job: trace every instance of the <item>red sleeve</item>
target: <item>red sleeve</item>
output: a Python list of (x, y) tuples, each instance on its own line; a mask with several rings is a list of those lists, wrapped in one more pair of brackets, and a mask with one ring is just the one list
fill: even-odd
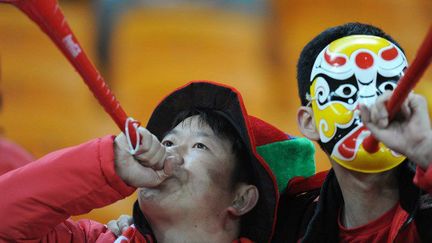
[(421, 168), (417, 166), (416, 173), (414, 179), (414, 183), (418, 186), (423, 190), (427, 191), (428, 193), (432, 194), (432, 166), (429, 166), (425, 172), (422, 168)]
[[(86, 231), (94, 228), (84, 228), (82, 224), (65, 221), (70, 215), (76, 215), (86, 213), (95, 208), (106, 206), (131, 194), (135, 189), (127, 185), (116, 175), (114, 167), (113, 136), (108, 136), (101, 139), (96, 139), (81, 145), (57, 151), (16, 170), (7, 173), (0, 177), (0, 189), (2, 200), (0, 204), (0, 239), (9, 240), (40, 239), (44, 238), (46, 242), (52, 242), (46, 238), (53, 234), (60, 238), (64, 234), (79, 234), (78, 232), (88, 236)], [(65, 226), (69, 230), (61, 230)]]

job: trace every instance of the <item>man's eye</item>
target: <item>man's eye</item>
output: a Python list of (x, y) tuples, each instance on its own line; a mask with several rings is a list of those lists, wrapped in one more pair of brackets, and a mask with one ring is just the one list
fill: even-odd
[(351, 98), (357, 92), (357, 88), (353, 85), (349, 84), (343, 84), (345, 85), (341, 85), (335, 92), (336, 95), (343, 98)]
[(193, 148), (204, 149), (204, 150), (208, 150), (208, 147), (205, 145), (201, 143), (197, 143), (193, 145)]
[(173, 146), (173, 142), (169, 141), (170, 140), (166, 140), (162, 142), (162, 145), (166, 147), (170, 147)]

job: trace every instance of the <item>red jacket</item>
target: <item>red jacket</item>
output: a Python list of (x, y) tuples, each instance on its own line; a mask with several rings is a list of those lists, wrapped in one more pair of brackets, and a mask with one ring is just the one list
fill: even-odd
[[(325, 172), (321, 172), (310, 178), (294, 178), (290, 182), (285, 193), (281, 195), (278, 213), (278, 220), (274, 237), (272, 241), (276, 243), (283, 242), (299, 242), (306, 243), (311, 242), (315, 243), (340, 242), (339, 235), (338, 216), (339, 210), (343, 202), (342, 196), (338, 182), (332, 169), (329, 173)], [(410, 162), (406, 161), (398, 167), (399, 172), (398, 179), (400, 197), (399, 202), (403, 210), (394, 216), (389, 237), (389, 242), (413, 242), (411, 238), (407, 238), (408, 235), (414, 238), (420, 238), (422, 242), (432, 242), (432, 166), (429, 167), (427, 171), (423, 171), (419, 168), (415, 169)]]
[(0, 190), (2, 194), (2, 201), (0, 205), (0, 240), (8, 242), (30, 240), (25, 242), (111, 242), (116, 238), (104, 225), (90, 220), (82, 220), (75, 222), (67, 219), (72, 215), (84, 214), (95, 208), (103, 207), (128, 196), (134, 192), (135, 188), (129, 187), (115, 174), (113, 159), (113, 139), (110, 135), (101, 139), (97, 139), (78, 146), (65, 149), (55, 152), (16, 170), (7, 173), (0, 177)]
[[(82, 220), (75, 222), (67, 218), (73, 215), (77, 215), (87, 213), (93, 209), (105, 206), (113, 203), (128, 196), (134, 192), (135, 188), (127, 186), (115, 172), (114, 166), (113, 137), (109, 136), (91, 141), (81, 145), (54, 152), (28, 165), (7, 173), (0, 177), (0, 190), (2, 194), (0, 205), (0, 242), (59, 242), (63, 243), (100, 242), (114, 242), (116, 237), (105, 225), (91, 220)], [(151, 234), (143, 235), (137, 230), (131, 238), (130, 242), (151, 243), (155, 240)], [(233, 243), (253, 243), (249, 239), (241, 238)]]

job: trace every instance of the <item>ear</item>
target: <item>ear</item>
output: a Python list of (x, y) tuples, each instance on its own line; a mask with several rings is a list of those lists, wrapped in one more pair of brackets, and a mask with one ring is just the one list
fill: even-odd
[(313, 114), (312, 108), (307, 106), (302, 106), (298, 109), (297, 116), (297, 122), (300, 130), (303, 135), (308, 138), (315, 141), (318, 141), (320, 137), (319, 138), (319, 133), (315, 125), (315, 122)]
[(232, 203), (228, 210), (232, 215), (240, 217), (241, 216), (252, 210), (256, 205), (258, 201), (259, 196), (259, 192), (256, 186), (242, 183), (238, 188), (236, 191), (235, 198)]

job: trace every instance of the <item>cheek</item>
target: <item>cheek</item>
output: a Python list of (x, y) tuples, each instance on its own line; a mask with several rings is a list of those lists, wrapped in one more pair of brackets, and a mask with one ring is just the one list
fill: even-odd
[(209, 181), (206, 185), (199, 188), (201, 191), (197, 193), (197, 201), (201, 202), (200, 204), (205, 207), (209, 207), (217, 211), (222, 208), (226, 208), (232, 201), (231, 195), (229, 187), (224, 185), (229, 184), (223, 179), (221, 179), (220, 182), (216, 181)]
[(216, 157), (218, 158), (205, 154), (197, 153), (185, 157), (185, 167), (189, 174), (189, 179), (187, 187), (188, 194), (197, 200), (202, 201), (200, 200), (209, 201), (214, 200), (218, 201), (220, 197), (230, 191), (230, 180), (232, 172), (231, 171), (232, 169), (230, 165), (227, 161), (232, 161), (232, 158), (228, 156)]
[(191, 198), (200, 205), (213, 208), (222, 206), (226, 208), (226, 204), (230, 202), (230, 198), (229, 175), (215, 169), (203, 169), (199, 170), (195, 169), (194, 171), (191, 171), (191, 179), (189, 183), (188, 189), (188, 193)]
[(191, 178), (194, 184), (199, 185), (203, 187), (209, 187), (212, 183), (213, 187), (225, 187), (228, 183), (231, 173), (232, 167), (225, 161), (230, 161), (234, 160), (230, 157), (224, 158), (226, 157), (219, 158), (203, 153), (198, 153), (196, 154), (192, 154), (184, 159), (187, 161), (185, 166), (191, 175)]
[(192, 176), (190, 177), (192, 178), (191, 182), (193, 186), (196, 190), (205, 191), (219, 189), (224, 189), (224, 190), (228, 189), (228, 187), (230, 179), (230, 175), (228, 171), (225, 172), (216, 170), (217, 169), (200, 169), (202, 170), (197, 170), (191, 171)]
[(188, 187), (187, 191), (188, 199), (186, 200), (193, 202), (194, 206), (199, 208), (212, 209), (209, 211), (215, 212), (222, 208), (226, 207), (229, 200), (227, 191), (220, 187), (220, 183), (210, 180), (208, 176), (205, 178), (198, 178), (194, 179)]

